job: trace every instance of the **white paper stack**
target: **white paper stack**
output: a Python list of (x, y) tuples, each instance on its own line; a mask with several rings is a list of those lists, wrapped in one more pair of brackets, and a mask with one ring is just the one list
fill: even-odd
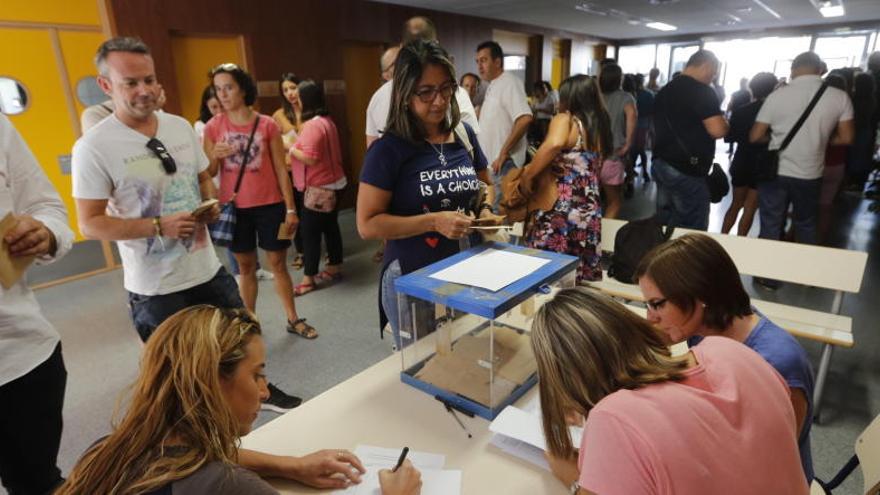
[[(490, 442), (503, 451), (545, 469), (549, 471), (550, 469), (544, 455), (547, 448), (546, 439), (544, 435), (539, 404), (537, 397), (521, 409), (514, 406), (507, 406), (492, 422), (489, 428), (493, 435)], [(570, 427), (569, 431), (574, 445), (579, 446), (581, 441), (583, 429), (579, 427)]]
[(483, 288), (495, 292), (531, 274), (551, 260), (495, 249), (488, 249), (482, 252), (435, 273), (429, 277), (445, 281)]
[[(420, 471), (422, 483), (421, 495), (460, 495), (462, 470), (444, 470), (445, 460), (445, 455), (411, 451), (407, 454), (407, 459)], [(356, 485), (351, 485), (347, 489), (333, 492), (342, 495), (380, 495), (381, 491), (378, 476), (378, 472), (383, 469), (393, 469), (397, 462), (402, 449), (394, 449), (363, 445), (358, 445), (354, 451), (368, 472), (362, 478), (362, 482)]]

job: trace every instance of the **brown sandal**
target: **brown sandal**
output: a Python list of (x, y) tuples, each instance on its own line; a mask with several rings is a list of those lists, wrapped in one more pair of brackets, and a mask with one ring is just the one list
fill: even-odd
[(314, 327), (306, 323), (306, 318), (300, 318), (292, 322), (288, 321), (287, 330), (288, 333), (295, 334), (310, 340), (318, 338), (318, 334)]

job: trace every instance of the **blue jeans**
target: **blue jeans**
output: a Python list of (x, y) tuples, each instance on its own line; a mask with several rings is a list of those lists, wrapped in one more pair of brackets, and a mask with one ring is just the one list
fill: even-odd
[(502, 165), (498, 174), (493, 173), (491, 170), (489, 172), (492, 178), (496, 193), (493, 205), (492, 206), (494, 211), (498, 212), (498, 206), (502, 198), (501, 183), (504, 176), (508, 172), (516, 167), (516, 166), (512, 159), (508, 158)]
[(776, 180), (758, 183), (758, 192), (760, 223), (760, 238), (777, 240), (781, 239), (789, 203), (793, 205), (793, 225), (797, 242), (807, 244), (815, 244), (817, 239), (817, 220), (822, 179), (799, 179), (780, 175)]
[(132, 321), (142, 341), (146, 342), (150, 336), (161, 323), (178, 311), (195, 305), (206, 304), (227, 308), (240, 308), (244, 306), (239, 294), (238, 286), (234, 278), (222, 266), (211, 280), (191, 288), (168, 294), (150, 296), (137, 294), (129, 292), (129, 305)]
[[(413, 327), (412, 307), (404, 307), (402, 311), (399, 307), (399, 297), (394, 285), (395, 280), (401, 276), (402, 272), (399, 261), (395, 259), (386, 269), (383, 275), (380, 286), (382, 307), (391, 327), (394, 341), (395, 349), (399, 349), (411, 343), (415, 334)], [(418, 334), (420, 338), (433, 330), (433, 304), (426, 301), (418, 300), (415, 307), (418, 321)], [(401, 329), (407, 335), (401, 335)], [(416, 300), (408, 297), (409, 301)]]
[(681, 172), (660, 158), (654, 158), (652, 165), (652, 175), (657, 185), (656, 204), (657, 215), (662, 224), (699, 230), (707, 230), (709, 221), (710, 195), (708, 184), (706, 178), (688, 175)]

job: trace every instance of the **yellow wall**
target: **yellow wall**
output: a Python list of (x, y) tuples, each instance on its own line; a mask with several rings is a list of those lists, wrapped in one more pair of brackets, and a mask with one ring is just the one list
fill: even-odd
[[(105, 39), (101, 33), (97, 32), (75, 31), (60, 31), (59, 35), (64, 63), (67, 69), (68, 83), (73, 94), (76, 95), (76, 86), (80, 79), (87, 77), (94, 77), (98, 75), (93, 62), (94, 54), (97, 48)], [(85, 107), (78, 99), (74, 97), (77, 115), (81, 115)]]
[(0, 21), (23, 22), (58, 24), (69, 24), (92, 25), (99, 27), (101, 23), (98, 7), (99, 0), (0, 0)]
[(172, 51), (183, 117), (192, 122), (198, 118), (202, 91), (210, 82), (208, 74), (212, 68), (222, 63), (234, 63), (240, 66), (244, 67), (244, 59), (241, 49), (241, 40), (237, 37), (216, 37), (172, 36)]

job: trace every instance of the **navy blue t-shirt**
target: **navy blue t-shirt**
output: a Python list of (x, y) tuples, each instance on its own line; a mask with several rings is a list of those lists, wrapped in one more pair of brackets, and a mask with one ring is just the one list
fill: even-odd
[[(466, 214), (473, 207), (472, 202), (479, 189), (478, 171), (485, 169), (488, 163), (471, 128), (464, 124), (474, 152), (473, 161), (465, 147), (457, 141), (443, 144), (442, 151), (446, 159), (446, 164), (441, 163), (439, 156), (440, 145), (432, 145), (425, 141), (415, 144), (388, 131), (371, 146), (367, 152), (361, 173), (360, 181), (392, 193), (388, 214), (400, 216), (411, 216), (440, 211), (458, 211)], [(399, 260), (404, 275), (458, 252), (459, 244), (457, 240), (451, 240), (436, 232), (430, 232), (403, 239), (388, 240), (385, 247), (384, 267), (395, 260)]]
[[(751, 309), (759, 316), (760, 320), (743, 343), (763, 357), (783, 378), (790, 388), (802, 389), (807, 401), (807, 412), (803, 428), (797, 437), (802, 464), (807, 482), (811, 483), (814, 476), (811, 454), (810, 434), (812, 421), (814, 377), (808, 356), (805, 351), (793, 336), (774, 323), (754, 308)], [(700, 336), (693, 336), (687, 340), (689, 346), (697, 345), (704, 338)]]

